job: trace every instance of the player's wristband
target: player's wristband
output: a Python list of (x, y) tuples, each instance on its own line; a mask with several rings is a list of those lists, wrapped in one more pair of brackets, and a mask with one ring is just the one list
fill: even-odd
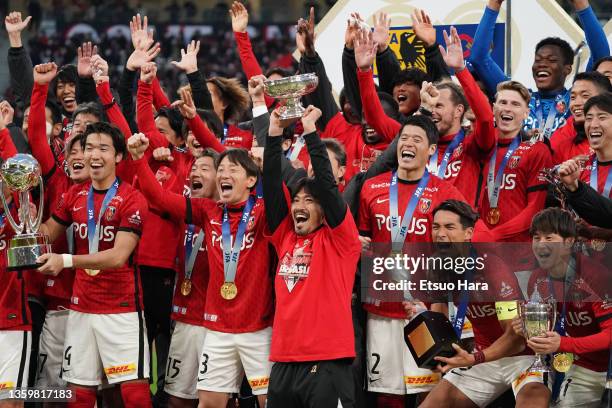
[(474, 365), (480, 364), (485, 362), (485, 357), (484, 352), (480, 351), (477, 351), (473, 353), (474, 359), (475, 360)]
[(103, 107), (105, 111), (113, 107), (116, 103), (116, 101), (114, 97), (113, 97), (112, 101), (108, 104), (104, 104)]
[(72, 255), (70, 254), (62, 254), (63, 264), (63, 268), (65, 269), (69, 269), (73, 267), (73, 262)]
[(432, 112), (428, 109), (422, 106), (420, 106), (418, 110), (419, 113), (423, 115), (431, 118), (432, 116)]

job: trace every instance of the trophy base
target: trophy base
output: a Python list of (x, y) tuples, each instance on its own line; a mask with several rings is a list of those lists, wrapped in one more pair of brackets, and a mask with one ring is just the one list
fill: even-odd
[(294, 119), (298, 119), (302, 117), (306, 109), (301, 105), (300, 101), (298, 96), (298, 98), (289, 98), (285, 100), (283, 105), (280, 108), (279, 112), (281, 121), (288, 121)]
[(551, 373), (552, 371), (548, 365), (544, 362), (542, 358), (538, 355), (535, 360), (532, 364), (526, 371), (526, 372), (531, 373), (537, 373), (542, 374)]
[(43, 254), (52, 252), (51, 246), (48, 242), (48, 237), (39, 233), (18, 235), (14, 237), (9, 241), (9, 245), (7, 251), (7, 271), (18, 271), (37, 268), (41, 265), (36, 262), (37, 258)]

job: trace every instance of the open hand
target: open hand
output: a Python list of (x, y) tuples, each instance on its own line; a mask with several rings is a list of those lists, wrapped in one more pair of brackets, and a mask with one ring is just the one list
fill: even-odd
[(434, 357), (434, 360), (438, 361), (445, 364), (443, 367), (440, 363), (435, 370), (442, 373), (446, 373), (454, 368), (461, 367), (469, 367), (475, 364), (475, 360), (474, 355), (461, 348), (458, 344), (453, 343), (452, 346), (456, 352), (455, 356), (449, 358), (440, 356)]
[(91, 60), (92, 57), (97, 54), (97, 47), (90, 42), (84, 42), (81, 47), (78, 47), (77, 54), (77, 65), (78, 75), (81, 77), (92, 77)]
[(376, 56), (377, 49), (377, 45), (374, 41), (372, 32), (360, 31), (356, 36), (354, 43), (355, 45), (355, 59), (357, 67), (363, 72), (364, 72), (370, 69)]
[(455, 27), (451, 25), (450, 36), (445, 29), (443, 33), (446, 46), (446, 50), (441, 44), (439, 47), (444, 60), (448, 67), (456, 71), (460, 71), (465, 68), (465, 65), (461, 40)]
[(188, 45), (186, 49), (181, 49), (181, 60), (178, 62), (173, 60), (171, 63), (178, 68), (182, 70), (187, 74), (190, 74), (198, 70), (197, 60), (197, 56), (200, 49), (200, 41), (196, 41), (192, 40)]
[(424, 10), (415, 9), (412, 14), (412, 27), (414, 32), (417, 39), (421, 40), (426, 47), (429, 47), (435, 44), (436, 40), (436, 31), (434, 27), (431, 22), (430, 18)]
[(373, 40), (377, 45), (377, 50), (379, 53), (384, 51), (388, 46), (389, 36), (389, 32), (391, 20), (386, 13), (380, 12), (374, 16), (374, 23)]
[(191, 92), (187, 88), (183, 88), (179, 90), (180, 99), (172, 103), (172, 107), (176, 107), (179, 111), (183, 117), (189, 120), (194, 118), (197, 114), (197, 110), (195, 106)]
[(246, 32), (248, 24), (249, 18), (248, 12), (245, 6), (241, 3), (237, 1), (234, 1), (229, 11), (231, 16), (232, 26), (233, 31), (242, 33)]

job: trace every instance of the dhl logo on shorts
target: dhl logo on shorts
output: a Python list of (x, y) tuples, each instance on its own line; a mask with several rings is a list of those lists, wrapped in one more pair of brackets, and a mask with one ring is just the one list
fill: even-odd
[(248, 381), (253, 391), (268, 387), (269, 381), (269, 377), (263, 377), (259, 378), (249, 379)]
[(135, 364), (131, 363), (132, 364), (128, 364), (108, 367), (104, 369), (105, 372), (107, 376), (122, 376), (130, 374), (136, 371), (136, 367)]
[(432, 373), (432, 374), (421, 376), (404, 376), (404, 381), (406, 385), (410, 385), (417, 386), (424, 385), (437, 384), (440, 378), (438, 374)]
[(12, 382), (3, 382), (5, 383), (0, 383), (0, 391), (2, 390), (6, 390), (15, 388), (15, 384)]
[(534, 372), (523, 372), (518, 378), (513, 381), (513, 389), (518, 390), (519, 386), (526, 380), (529, 378), (536, 378), (541, 381), (543, 381), (543, 375), (542, 373)]

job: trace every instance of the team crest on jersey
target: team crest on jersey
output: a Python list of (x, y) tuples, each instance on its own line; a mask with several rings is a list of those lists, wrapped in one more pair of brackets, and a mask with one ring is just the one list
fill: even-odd
[(463, 152), (463, 144), (460, 144), (454, 151), (452, 155), (451, 159), (455, 159), (461, 156)]
[(422, 198), (420, 201), (419, 208), (420, 212), (424, 214), (425, 214), (430, 210), (432, 202), (431, 200), (426, 198)]
[(105, 215), (106, 221), (110, 222), (111, 221), (112, 221), (116, 213), (116, 208), (113, 206), (109, 206), (106, 211)]
[(251, 215), (247, 224), (247, 230), (249, 230), (249, 231), (253, 229), (255, 225), (255, 216)]
[(521, 157), (522, 156), (512, 156), (508, 165), (510, 169), (515, 169), (518, 167)]
[(280, 265), (278, 275), (282, 277), (286, 283), (288, 291), (291, 293), (294, 288), (301, 279), (305, 279), (309, 276), (309, 271), (312, 255), (312, 251), (310, 247), (311, 243), (307, 238), (302, 244), (296, 243), (296, 244), (292, 252), (287, 252), (280, 262)]
[(560, 114), (566, 113), (565, 112), (567, 108), (565, 101), (561, 100), (562, 101), (557, 102), (556, 107), (557, 112)]

